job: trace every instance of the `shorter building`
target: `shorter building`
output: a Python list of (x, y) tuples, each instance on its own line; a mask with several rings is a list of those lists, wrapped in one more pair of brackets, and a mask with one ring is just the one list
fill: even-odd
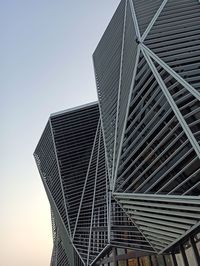
[[(105, 150), (98, 106), (97, 102), (51, 115), (35, 151), (34, 156), (51, 206), (52, 216), (53, 239), (54, 243), (51, 266), (108, 265), (130, 266), (137, 265), (184, 265), (181, 261), (187, 258), (192, 266), (198, 265), (200, 248), (200, 236), (198, 227), (189, 234), (178, 241), (161, 255), (150, 242), (151, 234), (146, 236), (135, 223), (131, 216), (131, 198), (127, 197), (125, 206), (121, 204), (117, 193), (112, 193), (110, 189), (109, 180), (105, 157)], [(157, 210), (144, 214), (144, 226), (148, 229), (148, 222), (155, 222), (157, 226), (154, 230), (149, 226), (149, 232), (153, 232), (155, 236), (160, 236), (160, 232), (165, 235), (166, 243), (175, 235), (179, 236), (177, 232), (173, 234), (165, 229), (169, 226), (176, 226), (176, 219), (184, 230), (198, 214), (199, 209), (195, 212), (195, 206), (199, 207), (198, 202), (193, 199), (189, 216), (185, 210), (180, 211), (184, 214), (179, 217), (180, 212), (173, 208), (173, 204), (178, 204), (178, 197), (175, 201), (167, 202), (163, 196), (161, 205), (165, 209), (168, 204), (176, 213), (173, 220), (167, 211)], [(144, 207), (142, 196), (138, 193), (139, 209), (138, 215)], [(152, 204), (152, 209), (155, 201), (154, 197), (150, 198), (145, 197), (146, 205)], [(158, 221), (160, 216), (164, 222)], [(125, 209), (128, 205), (130, 209)]]

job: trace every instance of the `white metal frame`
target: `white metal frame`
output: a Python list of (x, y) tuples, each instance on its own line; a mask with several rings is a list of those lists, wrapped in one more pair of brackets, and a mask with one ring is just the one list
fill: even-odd
[(73, 238), (74, 240), (75, 235), (78, 222), (81, 209), (83, 200), (86, 187), (88, 178), (91, 165), (92, 160), (93, 158), (94, 150), (97, 138), (99, 132), (100, 124), (100, 119), (98, 124), (94, 140), (92, 149), (89, 163), (88, 168), (86, 175), (85, 181), (81, 197), (79, 208), (76, 221), (74, 229)]
[(152, 28), (154, 24), (158, 18), (164, 8), (168, 1), (169, 0), (164, 0), (161, 5), (160, 7), (157, 11), (153, 18), (149, 24), (147, 28), (143, 34), (141, 38), (141, 42), (144, 42), (145, 39)]
[(72, 238), (72, 234), (70, 226), (69, 216), (68, 213), (66, 200), (63, 186), (62, 181), (61, 173), (58, 159), (56, 146), (54, 136), (51, 120), (51, 119), (50, 117), (49, 121), (51, 132), (53, 142), (54, 150), (56, 158), (57, 168), (58, 166), (59, 178), (62, 192), (63, 202), (64, 200), (64, 205), (66, 213), (66, 215), (68, 223), (70, 238)]
[[(65, 229), (66, 233), (68, 236), (71, 243), (73, 247), (76, 251), (79, 257), (83, 263), (84, 264), (86, 263), (83, 260), (76, 247), (73, 243), (73, 242), (69, 234), (65, 224), (62, 218), (55, 202), (53, 197), (52, 196), (49, 188), (45, 181), (42, 178), (42, 181), (46, 191), (47, 191), (47, 196), (48, 194), (51, 199), (52, 204), (53, 203), (55, 209), (56, 209), (58, 216), (59, 216), (63, 226)], [(39, 171), (42, 177), (42, 173), (40, 171), (39, 169)]]
[(96, 164), (95, 179), (93, 195), (93, 199), (92, 208), (91, 219), (90, 226), (89, 239), (88, 250), (87, 261), (87, 265), (89, 265), (89, 260), (91, 244), (91, 239), (93, 223), (94, 208), (95, 204), (96, 188), (96, 186), (98, 174), (99, 157), (100, 150), (101, 136), (101, 132), (99, 129), (99, 133), (98, 146), (97, 159)]
[(184, 131), (188, 138), (195, 151), (200, 159), (200, 147), (191, 130), (187, 124), (184, 118), (176, 104), (168, 90), (165, 84), (157, 70), (149, 54), (143, 46), (144, 45), (141, 45), (141, 49), (145, 58), (155, 77), (162, 91), (171, 107), (179, 122)]
[(133, 21), (135, 26), (136, 34), (136, 35), (140, 44), (141, 41), (141, 36), (137, 20), (137, 18), (134, 5), (132, 0), (129, 0), (129, 3), (131, 8)]
[(120, 71), (119, 80), (118, 93), (117, 110), (116, 114), (115, 129), (114, 147), (113, 152), (113, 163), (112, 170), (111, 185), (112, 189), (114, 187), (113, 180), (114, 179), (115, 165), (116, 147), (118, 129), (119, 109), (120, 99), (121, 89), (122, 75), (123, 67), (122, 69), (123, 63), (124, 48), (125, 38), (126, 24), (127, 10), (127, 6), (128, 0), (126, 0), (125, 5), (124, 23), (123, 29), (122, 44), (121, 54)]
[(140, 48), (138, 45), (137, 50), (135, 65), (133, 72), (133, 74), (130, 89), (129, 96), (127, 106), (125, 118), (124, 123), (122, 134), (122, 136), (120, 142), (118, 155), (116, 163), (116, 170), (114, 174), (113, 188), (112, 190), (114, 193), (116, 183), (117, 175), (117, 170), (119, 165), (120, 159), (122, 148), (126, 127), (128, 116), (130, 104), (132, 94), (134, 86), (136, 74), (137, 74), (137, 69), (139, 61), (140, 52)]

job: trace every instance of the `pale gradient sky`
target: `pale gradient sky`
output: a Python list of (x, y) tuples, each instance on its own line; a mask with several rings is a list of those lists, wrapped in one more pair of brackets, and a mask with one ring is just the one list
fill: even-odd
[(0, 0), (0, 87), (1, 91), (0, 104), (1, 125), (0, 146), (0, 164), (1, 168), (0, 183), (0, 266), (49, 266), (52, 244), (49, 205), (38, 173), (32, 155), (36, 145), (47, 121), (50, 113), (58, 111), (96, 100), (96, 92), (92, 61), (92, 54), (112, 15), (120, 0), (82, 0), (77, 1), (71, 0)]

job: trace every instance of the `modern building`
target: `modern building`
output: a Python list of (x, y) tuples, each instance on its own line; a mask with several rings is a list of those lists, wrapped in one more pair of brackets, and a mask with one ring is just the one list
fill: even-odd
[(34, 154), (36, 161), (51, 207), (54, 245), (51, 265), (65, 266), (96, 265), (118, 266), (149, 265), (200, 266), (200, 59), (200, 3), (196, 0), (122, 0), (95, 51), (93, 57), (98, 96), (97, 102), (64, 111), (51, 115)]

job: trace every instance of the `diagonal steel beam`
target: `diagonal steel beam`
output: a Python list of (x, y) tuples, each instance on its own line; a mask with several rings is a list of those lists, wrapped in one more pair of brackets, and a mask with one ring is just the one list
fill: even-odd
[(161, 66), (175, 79), (197, 99), (200, 101), (200, 92), (199, 92), (184, 79), (178, 74), (169, 66), (160, 58), (150, 49), (145, 45), (142, 42), (140, 45), (145, 52)]
[(114, 185), (113, 184), (114, 175), (115, 165), (116, 147), (117, 143), (118, 123), (119, 116), (120, 100), (121, 89), (122, 77), (123, 61), (124, 51), (125, 35), (125, 31), (127, 12), (127, 1), (129, 0), (126, 0), (125, 5), (124, 23), (123, 29), (122, 44), (121, 55), (120, 68), (118, 92), (117, 110), (116, 118), (115, 123), (115, 132), (114, 141), (113, 158), (112, 174), (111, 179), (111, 187), (113, 188)]
[(157, 202), (158, 200), (160, 201), (164, 201), (171, 200), (177, 203), (188, 203), (189, 200), (191, 203), (192, 204), (196, 204), (200, 205), (200, 196), (193, 196), (175, 195), (162, 195), (152, 194), (134, 193), (120, 193), (116, 192), (112, 194), (114, 195), (112, 196), (118, 197), (122, 197), (125, 199), (137, 199), (141, 200), (143, 199)]
[(53, 131), (51, 120), (51, 117), (49, 120), (50, 128), (52, 136), (53, 143), (55, 155), (56, 157), (56, 161), (58, 169), (59, 175), (59, 179), (61, 187), (62, 193), (64, 204), (66, 214), (68, 225), (69, 230), (70, 238), (72, 237), (72, 233), (70, 227), (69, 217), (68, 213), (66, 200), (63, 186), (61, 174), (59, 163), (58, 159), (56, 146)]
[[(113, 198), (117, 203), (123, 211), (127, 217), (131, 220), (134, 225), (138, 230), (144, 238), (149, 244), (154, 251), (157, 252), (153, 245), (151, 243), (146, 237), (143, 232), (142, 232), (138, 226), (132, 218), (123, 207), (119, 200), (115, 197), (115, 194), (113, 194)], [(121, 194), (120, 192), (119, 194)]]
[(131, 0), (129, 0), (130, 8), (131, 8), (132, 16), (135, 28), (136, 34), (136, 36), (139, 42), (141, 42), (141, 36), (139, 28), (136, 14), (134, 4), (133, 6), (133, 1)]
[(96, 263), (104, 254), (106, 250), (107, 252), (107, 248), (108, 249), (111, 247), (110, 244), (107, 244), (105, 247), (99, 254), (90, 264), (90, 266), (95, 265), (95, 261)]
[(163, 9), (168, 1), (169, 0), (164, 0), (161, 5), (159, 9), (157, 11), (150, 23), (147, 28), (143, 34), (141, 38), (141, 42), (143, 42), (149, 33), (153, 26), (156, 21), (160, 15)]
[(86, 175), (85, 181), (82, 194), (81, 197), (79, 208), (76, 221), (75, 224), (73, 235), (73, 241), (75, 236), (75, 235), (78, 222), (81, 209), (83, 200), (86, 187), (89, 174), (91, 164), (93, 157), (95, 146), (99, 130), (100, 130), (100, 125), (101, 123), (99, 119), (99, 123), (98, 123), (96, 132), (95, 137), (93, 144), (93, 145), (92, 149), (89, 163), (88, 168)]
[(88, 250), (87, 261), (87, 265), (89, 265), (89, 260), (91, 244), (92, 229), (93, 225), (94, 208), (95, 203), (96, 189), (98, 174), (99, 158), (100, 151), (101, 137), (101, 132), (99, 128), (98, 144), (97, 160), (96, 165), (95, 179), (94, 188), (93, 197), (92, 208), (91, 219), (90, 226), (89, 239)]
[[(62, 224), (62, 225), (66, 232), (67, 237), (68, 236), (71, 243), (74, 249), (83, 263), (84, 265), (85, 263), (82, 258), (76, 247), (73, 243), (65, 224), (61, 216), (57, 206), (52, 195), (50, 190), (47, 184), (42, 177), (42, 179), (42, 180), (42, 181), (46, 192), (51, 206), (52, 207), (54, 208)], [(39, 171), (41, 175), (42, 176), (42, 174), (40, 170)]]
[[(102, 119), (103, 115), (102, 109), (99, 102), (99, 108), (100, 118), (100, 122), (102, 129), (102, 134), (104, 143), (105, 151), (105, 159), (108, 171), (108, 176), (110, 184), (109, 185), (111, 188), (111, 175), (109, 165), (108, 156), (108, 152), (106, 142), (105, 132), (104, 132), (103, 117)], [(96, 74), (95, 66), (94, 61), (94, 57), (93, 59), (93, 63), (94, 77)], [(96, 88), (98, 87), (97, 84), (97, 80), (95, 77)]]
[(120, 159), (122, 148), (124, 136), (126, 128), (127, 121), (128, 117), (129, 109), (132, 93), (134, 87), (135, 79), (137, 72), (137, 68), (139, 61), (140, 52), (140, 48), (138, 45), (137, 51), (135, 65), (133, 72), (133, 74), (130, 88), (128, 101), (127, 105), (125, 118), (122, 133), (122, 135), (119, 146), (119, 150), (117, 159), (116, 164), (113, 180), (113, 187), (112, 191), (114, 192), (116, 183), (117, 175), (117, 170), (119, 165)]
[(175, 102), (168, 90), (165, 84), (157, 70), (149, 54), (143, 46), (144, 45), (140, 44), (141, 48), (141, 50), (148, 64), (152, 71), (162, 91), (171, 107), (174, 113), (182, 128), (189, 140), (196, 153), (200, 160), (200, 147), (191, 130), (187, 124), (185, 120)]

